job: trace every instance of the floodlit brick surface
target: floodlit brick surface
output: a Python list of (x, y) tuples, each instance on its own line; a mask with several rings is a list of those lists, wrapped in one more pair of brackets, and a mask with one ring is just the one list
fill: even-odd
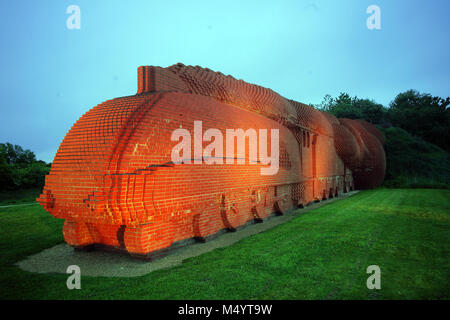
[[(55, 157), (42, 194), (38, 200), (47, 211), (57, 218), (65, 219), (63, 232), (66, 242), (75, 247), (83, 247), (95, 244), (107, 246), (138, 255), (150, 254), (167, 248), (177, 241), (193, 238), (204, 239), (223, 229), (234, 229), (252, 220), (263, 220), (274, 212), (281, 213), (294, 207), (335, 196), (354, 188), (372, 188), (381, 184), (384, 178), (385, 166), (384, 141), (380, 132), (372, 125), (362, 120), (339, 119), (298, 102), (286, 99), (269, 89), (247, 83), (208, 69), (179, 64), (166, 68), (148, 66), (138, 67), (138, 91), (136, 95), (109, 100), (89, 110), (72, 127), (61, 144)], [(225, 135), (226, 129), (279, 129), (280, 167), (276, 175), (261, 175), (262, 164), (248, 164), (248, 147), (246, 164), (174, 164), (171, 160), (171, 150), (178, 142), (171, 141), (171, 133), (178, 128), (188, 129), (193, 135), (194, 121), (202, 121), (203, 132), (210, 128), (218, 129)], [(204, 148), (211, 142), (203, 142)]]

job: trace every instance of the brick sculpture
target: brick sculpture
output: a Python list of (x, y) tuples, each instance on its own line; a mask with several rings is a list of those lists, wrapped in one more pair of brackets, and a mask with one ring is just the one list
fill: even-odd
[[(206, 69), (179, 64), (166, 68), (144, 66), (138, 68), (138, 91), (136, 95), (109, 100), (89, 110), (71, 128), (58, 149), (41, 195), (37, 200), (54, 217), (64, 219), (63, 233), (66, 242), (76, 248), (99, 248), (123, 251), (139, 257), (154, 258), (181, 244), (194, 240), (204, 241), (224, 230), (233, 230), (252, 221), (262, 221), (272, 214), (281, 214), (287, 210), (332, 197), (353, 189), (367, 189), (380, 185), (384, 179), (385, 167), (384, 140), (380, 132), (372, 125), (362, 120), (339, 119), (301, 103), (286, 99), (271, 90)], [(214, 127), (224, 132), (229, 128), (256, 129), (279, 129), (279, 170), (273, 175), (261, 175), (262, 163), (250, 164), (247, 157), (245, 163), (205, 164), (193, 150), (191, 163), (175, 164), (170, 157), (175, 144), (170, 135), (178, 128), (184, 128), (193, 133), (195, 121), (202, 121), (203, 130)], [(206, 147), (210, 142), (203, 141), (201, 147)], [(249, 143), (244, 154), (249, 155)]]

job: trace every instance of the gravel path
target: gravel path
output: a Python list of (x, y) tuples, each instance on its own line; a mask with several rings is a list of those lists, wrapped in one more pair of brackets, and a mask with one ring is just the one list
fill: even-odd
[(38, 273), (61, 273), (65, 274), (68, 266), (73, 265), (79, 266), (83, 276), (126, 277), (134, 277), (144, 275), (156, 270), (173, 267), (180, 264), (186, 259), (200, 255), (218, 248), (222, 248), (231, 245), (244, 238), (264, 231), (286, 222), (299, 215), (340, 199), (344, 199), (358, 192), (354, 191), (342, 195), (337, 198), (327, 200), (312, 204), (302, 209), (294, 210), (283, 215), (272, 218), (267, 220), (262, 223), (252, 224), (236, 232), (229, 232), (221, 235), (215, 239), (204, 243), (195, 243), (178, 249), (172, 252), (167, 256), (154, 261), (144, 261), (132, 258), (123, 254), (111, 253), (98, 251), (88, 252), (82, 252), (74, 251), (72, 247), (64, 243), (45, 250), (37, 254), (30, 256), (24, 260), (15, 264), (23, 270)]

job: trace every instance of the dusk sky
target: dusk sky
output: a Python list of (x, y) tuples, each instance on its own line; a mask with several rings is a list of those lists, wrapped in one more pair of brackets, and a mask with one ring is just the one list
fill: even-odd
[[(42, 160), (51, 162), (59, 145), (74, 122), (88, 110), (106, 100), (121, 96), (135, 94), (137, 89), (137, 68), (141, 65), (169, 66), (178, 62), (206, 67), (248, 82), (270, 88), (285, 97), (305, 103), (320, 103), (326, 93), (336, 97), (342, 91), (354, 96), (372, 99), (387, 106), (398, 93), (411, 89), (443, 97), (450, 96), (450, 1), (375, 0), (283, 1), (213, 1), (166, 1), (106, 0), (36, 1), (13, 0), (0, 2), (1, 17), (0, 24), (2, 49), (0, 53), (1, 75), (1, 106), (0, 143), (10, 142), (31, 150)], [(381, 29), (368, 30), (365, 22), (370, 15), (365, 10), (371, 5), (377, 5), (381, 11)], [(81, 29), (67, 29), (66, 22), (70, 15), (65, 11), (69, 5), (78, 5), (81, 11)]]

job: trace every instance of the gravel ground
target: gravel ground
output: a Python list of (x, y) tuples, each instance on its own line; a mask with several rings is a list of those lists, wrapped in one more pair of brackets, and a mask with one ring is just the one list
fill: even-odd
[(66, 274), (67, 267), (71, 265), (75, 265), (79, 266), (83, 276), (126, 277), (134, 277), (144, 275), (156, 270), (173, 267), (182, 263), (185, 259), (197, 256), (215, 249), (225, 247), (231, 245), (244, 238), (264, 231), (286, 222), (299, 215), (340, 199), (343, 199), (356, 193), (359, 191), (353, 191), (335, 198), (312, 204), (302, 209), (294, 210), (283, 215), (272, 218), (267, 220), (262, 223), (252, 224), (238, 231), (225, 233), (214, 239), (205, 243), (195, 243), (175, 250), (164, 257), (154, 261), (147, 261), (139, 260), (123, 254), (98, 251), (84, 252), (74, 251), (72, 247), (64, 243), (45, 250), (37, 254), (30, 256), (24, 260), (15, 264), (23, 270), (36, 273), (59, 273)]

